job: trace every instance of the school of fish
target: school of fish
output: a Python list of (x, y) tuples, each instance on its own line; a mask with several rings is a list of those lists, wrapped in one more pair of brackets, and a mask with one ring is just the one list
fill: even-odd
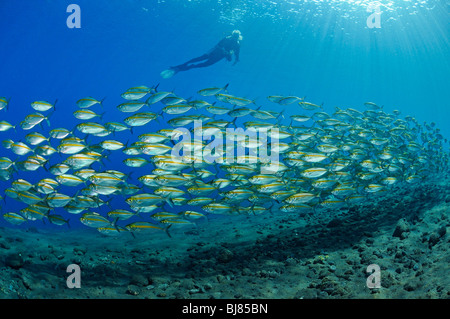
[[(102, 101), (91, 97), (80, 98), (74, 105), (73, 116), (81, 122), (74, 128), (50, 128), (50, 118), (57, 108), (57, 102), (35, 101), (30, 104), (34, 111), (16, 125), (0, 120), (0, 133), (20, 129), (29, 131), (24, 140), (2, 139), (4, 149), (0, 158), (0, 183), (4, 199), (3, 218), (14, 225), (35, 221), (49, 222), (58, 225), (68, 225), (72, 214), (82, 223), (106, 235), (163, 230), (170, 236), (169, 229), (174, 226), (195, 225), (196, 221), (209, 215), (313, 213), (321, 209), (339, 209), (359, 204), (372, 196), (382, 194), (398, 187), (410, 187), (448, 170), (449, 162), (448, 143), (434, 123), (420, 123), (411, 116), (401, 117), (399, 110), (389, 114), (373, 102), (364, 102), (364, 110), (338, 108), (330, 115), (321, 106), (296, 96), (268, 96), (266, 102), (282, 112), (265, 111), (252, 100), (229, 94), (226, 87), (210, 87), (198, 91), (199, 98), (194, 100), (180, 97), (173, 92), (159, 91), (157, 87), (140, 86), (130, 88), (121, 95), (124, 102), (116, 106), (118, 110), (129, 115), (123, 121), (103, 123), (103, 114), (93, 110), (107, 111)], [(107, 168), (108, 160), (118, 152), (122, 153), (127, 173)], [(32, 183), (23, 178), (22, 173), (38, 171), (46, 177)], [(6, 97), (0, 97), (0, 112), (8, 112), (14, 107)], [(12, 199), (21, 202), (25, 208), (16, 211), (8, 210), (7, 202)], [(114, 209), (110, 204), (112, 198), (122, 198), (124, 209)], [(130, 131), (135, 140), (121, 140), (121, 131)], [(158, 130), (152, 129), (155, 122), (168, 125)], [(144, 127), (147, 133), (133, 134), (137, 127)], [(226, 136), (226, 143), (220, 143), (220, 136)], [(242, 153), (234, 154), (232, 149), (240, 149)], [(297, 115), (286, 116), (286, 110)]]

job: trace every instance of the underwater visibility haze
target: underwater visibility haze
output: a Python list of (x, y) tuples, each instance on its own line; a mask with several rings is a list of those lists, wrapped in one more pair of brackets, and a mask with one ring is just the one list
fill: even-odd
[[(28, 1), (1, 1), (0, 139), (1, 252), (1, 298), (444, 298), (449, 298), (448, 261), (450, 94), (448, 88), (450, 69), (449, 2), (431, 0), (331, 1), (204, 1), (200, 0)], [(366, 287), (362, 271), (371, 264), (380, 264), (385, 272), (380, 287)], [(65, 282), (67, 265), (79, 264), (83, 275), (83, 289), (69, 289)], [(12, 279), (20, 268), (20, 280)]]

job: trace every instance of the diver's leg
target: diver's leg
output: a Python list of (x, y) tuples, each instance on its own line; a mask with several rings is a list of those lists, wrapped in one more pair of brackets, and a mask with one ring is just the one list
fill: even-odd
[(208, 59), (209, 55), (207, 54), (205, 54), (196, 58), (194, 58), (186, 62), (185, 64), (188, 64), (201, 61)]
[(193, 67), (188, 64), (201, 61), (208, 59), (209, 55), (208, 54), (204, 54), (204, 55), (192, 59), (180, 65), (172, 67), (171, 68), (177, 71), (184, 71), (188, 70)]
[(209, 58), (209, 59), (202, 63), (197, 64), (189, 65), (189, 69), (194, 68), (200, 68), (209, 66), (214, 64), (223, 59), (225, 57), (222, 55), (211, 55)]

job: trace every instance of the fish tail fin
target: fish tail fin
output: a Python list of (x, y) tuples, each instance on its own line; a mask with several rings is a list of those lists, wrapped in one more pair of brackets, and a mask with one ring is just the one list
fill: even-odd
[[(195, 163), (196, 159), (192, 159), (194, 160), (190, 161), (189, 165), (195, 175), (199, 174), (198, 173), (197, 170), (195, 166)], [(197, 182), (195, 179), (194, 182)]]
[(106, 98), (105, 96), (99, 103), (103, 109), (103, 103)]
[(193, 104), (195, 103), (189, 102), (187, 104), (191, 105), (193, 109), (198, 110), (202, 108), (204, 106)]
[(70, 130), (68, 135), (72, 136), (76, 136), (75, 135), (74, 133), (77, 128), (77, 125), (75, 125), (72, 130)]
[(119, 219), (117, 216), (113, 221), (111, 225), (118, 231), (119, 231), (117, 224), (117, 222)]
[(293, 188), (291, 184), (291, 181), (288, 179), (284, 178), (284, 176), (286, 172), (287, 171), (282, 172), (281, 184), (282, 183), (284, 184), (286, 188), (292, 189)]
[(250, 210), (253, 215), (256, 215), (254, 211), (254, 206), (255, 208), (256, 203), (252, 203)]
[(126, 183), (127, 180), (131, 178), (131, 177), (134, 172), (134, 171), (129, 172), (131, 173), (126, 174), (124, 181)]
[(12, 165), (13, 172), (12, 173), (14, 174), (19, 172), (19, 167), (18, 169), (17, 164), (18, 160), (17, 160), (13, 162)]
[[(280, 118), (285, 119), (284, 114), (283, 114), (285, 111), (285, 109), (283, 109), (276, 118), (277, 122), (277, 124), (280, 124), (281, 120), (282, 119)], [(291, 120), (291, 125), (292, 123), (292, 118)]]
[(142, 215), (140, 213), (139, 209), (134, 212), (134, 216), (140, 216), (138, 217), (142, 218)]
[(55, 99), (55, 101), (52, 108), (54, 109), (52, 110), (56, 110), (56, 105), (58, 101), (58, 99)]
[(234, 126), (234, 128), (237, 128), (236, 121), (238, 117), (235, 117), (231, 122), (230, 124)]
[(47, 123), (50, 128), (51, 126), (49, 118), (54, 114), (55, 110), (54, 107), (50, 114), (46, 117), (45, 118)]
[(213, 164), (213, 166), (216, 171), (217, 175), (220, 173), (219, 163), (216, 161), (214, 161)]
[(45, 171), (48, 172), (49, 172), (49, 168), (46, 167), (47, 164), (49, 164), (48, 160), (46, 163), (45, 162), (43, 166), (42, 164), (42, 169), (43, 167)]
[(173, 201), (169, 198), (168, 198), (164, 201), (167, 203), (168, 203), (171, 208), (175, 208), (174, 207)]
[(170, 235), (169, 230), (172, 225), (173, 224), (169, 224), (168, 226), (164, 228), (164, 230), (170, 239), (171, 237), (172, 239), (171, 233)]
[(227, 89), (229, 85), (229, 83), (227, 83), (223, 88), (224, 91), (227, 92)]
[(109, 208), (109, 209), (113, 210), (113, 206), (112, 208), (111, 203), (112, 198), (110, 198), (110, 199), (105, 202), (105, 203)]

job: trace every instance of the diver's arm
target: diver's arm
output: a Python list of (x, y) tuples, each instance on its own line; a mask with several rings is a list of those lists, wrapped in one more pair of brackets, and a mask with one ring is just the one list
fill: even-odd
[(240, 44), (239, 46), (239, 43), (236, 47), (236, 49), (234, 51), (235, 58), (235, 62), (232, 64), (235, 65), (238, 61), (239, 63)]

